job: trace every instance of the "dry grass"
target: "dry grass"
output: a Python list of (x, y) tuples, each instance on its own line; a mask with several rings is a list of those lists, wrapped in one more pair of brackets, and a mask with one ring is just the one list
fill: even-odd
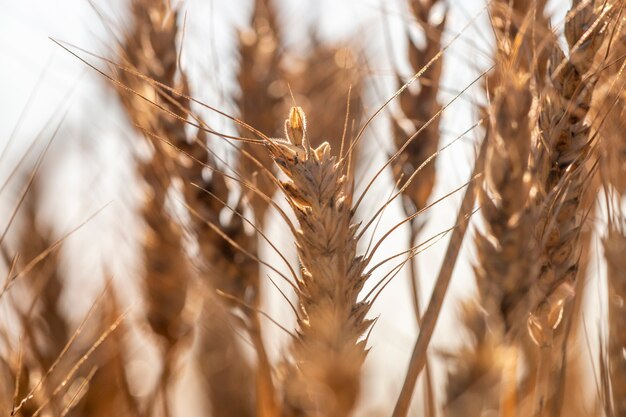
[[(442, 117), (463, 94), (445, 102), (448, 49), (460, 36), (445, 36), (456, 5), (439, 0), (407, 0), (405, 57), (414, 76), (404, 77), (394, 68), (392, 78), (402, 86), (385, 101), (372, 103), (376, 76), (364, 41), (330, 42), (311, 29), (310, 45), (290, 47), (285, 24), (294, 22), (277, 0), (255, 0), (246, 28), (237, 31), (238, 68), (233, 76), (240, 90), (230, 98), (237, 116), (195, 99), (189, 68), (183, 65), (186, 18), (181, 8), (166, 0), (129, 0), (128, 20), (109, 59), (57, 43), (107, 82), (134, 131), (128, 135), (136, 181), (142, 185), (139, 208), (139, 302), (126, 307), (119, 285), (105, 267), (106, 284), (80, 323), (73, 321), (63, 298), (70, 287), (63, 249), (68, 239), (93, 217), (63, 236), (40, 214), (46, 210), (45, 177), (54, 173), (55, 163), (41, 165), (47, 146), (34, 163), (23, 157), (0, 190), (11, 209), (0, 238), (5, 278), (0, 294), (0, 416), (183, 416), (181, 405), (192, 398), (191, 413), (220, 417), (475, 416), (626, 416), (625, 310), (626, 278), (623, 198), (626, 193), (624, 113), (624, 1), (573, 0), (561, 26), (543, 1), (492, 0), (486, 7), (495, 44), (489, 53), (494, 65), (473, 81), (483, 87), (483, 105), (472, 103), (483, 127), (468, 183), (439, 198), (436, 184), (448, 177), (438, 161), (448, 145)], [(382, 375), (368, 375), (368, 351), (378, 348), (369, 336), (378, 330), (375, 313), (379, 296), (407, 265), (414, 317), (393, 320), (418, 325), (418, 335), (404, 370), (383, 410), (367, 410), (370, 385), (382, 392)], [(464, 244), (475, 253), (472, 273), (463, 278), (476, 284), (476, 293), (465, 292), (458, 303), (460, 342), (441, 356), (431, 346), (453, 276)], [(464, 191), (453, 227), (437, 236), (425, 236), (427, 209), (447, 202), (459, 190)], [(431, 277), (419, 276), (415, 256), (449, 231), (439, 272)], [(592, 313), (583, 303), (592, 278), (608, 291)], [(367, 152), (380, 152), (372, 138), (394, 150), (380, 166), (368, 166)], [(277, 295), (292, 317), (271, 315), (266, 289)], [(583, 399), (575, 381), (596, 381), (596, 390)], [(276, 351), (268, 326), (287, 334), (284, 346)], [(596, 340), (586, 334), (588, 314), (599, 316)], [(580, 330), (600, 354), (582, 355)], [(208, 121), (218, 117), (238, 134), (217, 131)], [(388, 226), (384, 211), (396, 207), (403, 215)], [(429, 298), (420, 294), (425, 280), (435, 282)], [(593, 255), (607, 266), (591, 274)], [(380, 134), (378, 121), (386, 119), (388, 130)], [(406, 227), (408, 242), (395, 238)], [(423, 395), (414, 389), (423, 375)], [(273, 226), (283, 228), (277, 240)], [(284, 240), (296, 253), (290, 257)]]

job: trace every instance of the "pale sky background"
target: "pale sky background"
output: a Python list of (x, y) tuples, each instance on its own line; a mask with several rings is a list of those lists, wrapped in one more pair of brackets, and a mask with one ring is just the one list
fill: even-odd
[[(63, 114), (67, 113), (47, 160), (55, 168), (44, 180), (47, 192), (44, 219), (53, 223), (59, 235), (70, 230), (104, 205), (110, 203), (98, 216), (66, 242), (63, 249), (69, 282), (63, 301), (75, 321), (83, 316), (100, 287), (104, 269), (113, 274), (128, 303), (132, 303), (139, 297), (136, 282), (136, 241), (141, 231), (134, 225), (134, 208), (140, 203), (136, 186), (132, 186), (133, 169), (128, 144), (133, 141), (132, 133), (107, 86), (95, 72), (50, 41), (50, 37), (76, 45), (95, 53), (111, 56), (112, 36), (86, 0), (0, 0), (0, 149), (4, 149), (17, 125), (13, 141), (0, 164), (0, 176), (4, 177), (45, 125), (44, 142)], [(280, 18), (289, 48), (306, 42), (306, 25), (315, 25), (326, 40), (346, 39), (358, 35), (360, 47), (365, 49), (379, 93), (370, 93), (368, 115), (393, 92), (393, 67), (398, 66), (406, 72), (404, 37), (406, 6), (403, 0), (282, 0)], [(191, 76), (196, 98), (231, 112), (235, 111), (228, 99), (235, 92), (234, 73), (237, 63), (234, 29), (247, 23), (251, 0), (187, 0), (180, 5), (188, 14), (182, 65)], [(365, 371), (366, 388), (363, 398), (363, 409), (387, 408), (396, 398), (416, 334), (407, 277), (400, 273), (372, 308), (372, 316), (380, 316), (371, 338), (371, 351)], [(446, 53), (441, 103), (447, 103), (474, 80), (478, 73), (489, 65), (490, 32), (483, 0), (451, 1), (444, 45), (461, 32)], [(473, 291), (472, 251), (466, 243), (456, 269), (431, 348), (431, 357), (436, 357), (440, 349), (453, 350), (463, 339), (456, 321), (458, 300), (470, 297)], [(482, 136), (476, 129), (441, 154), (437, 161), (438, 178), (433, 200), (467, 182), (476, 141)], [(446, 110), (441, 121), (443, 146), (473, 125), (477, 117), (472, 101), (480, 97), (478, 83)], [(454, 222), (461, 192), (430, 209), (423, 239), (449, 228)], [(422, 303), (426, 302), (447, 244), (446, 237), (418, 257), (423, 290)], [(289, 327), (289, 311), (274, 289), (267, 287), (268, 313)], [(119, 0), (93, 0), (118, 26), (124, 20), (125, 1)], [(389, 174), (377, 182), (369, 197), (366, 216), (388, 195)], [(279, 221), (271, 221), (269, 233), (280, 248), (293, 255), (293, 247)], [(377, 260), (404, 249), (406, 229), (400, 229), (385, 244)], [(193, 372), (186, 372), (180, 388), (191, 396), (177, 406), (187, 415), (193, 415)], [(286, 337), (270, 323), (265, 323), (268, 343), (273, 354), (280, 353)], [(374, 147), (389, 140), (386, 122), (382, 118), (376, 122), (367, 139)], [(399, 220), (401, 212), (397, 203), (388, 208), (378, 234)], [(385, 28), (390, 28), (395, 63), (389, 63), (385, 40)], [(436, 384), (442, 389), (446, 370), (440, 366), (436, 368)], [(233, 129), (228, 123), (211, 116), (218, 129)], [(384, 161), (384, 155), (375, 155), (372, 165), (378, 168)], [(0, 196), (3, 214), (10, 198)], [(137, 360), (136, 369), (146, 369), (148, 362)], [(275, 257), (266, 250), (265, 257), (273, 262)], [(466, 242), (471, 244), (472, 226)], [(88, 61), (101, 66), (95, 57)], [(373, 173), (364, 172), (364, 181)]]

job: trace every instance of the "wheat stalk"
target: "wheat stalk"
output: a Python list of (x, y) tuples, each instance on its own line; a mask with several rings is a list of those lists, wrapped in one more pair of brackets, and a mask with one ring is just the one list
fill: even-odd
[[(450, 415), (480, 415), (485, 412), (503, 412), (511, 407), (504, 398), (512, 392), (503, 384), (510, 376), (506, 372), (516, 373), (514, 364), (512, 370), (504, 365), (516, 356), (520, 321), (526, 317), (531, 307), (529, 293), (536, 275), (534, 263), (532, 224), (533, 216), (528, 206), (531, 196), (527, 172), (531, 145), (531, 113), (532, 95), (529, 85), (530, 75), (517, 67), (519, 61), (499, 55), (495, 77), (502, 77), (502, 83), (494, 90), (494, 97), (489, 110), (490, 119), (485, 160), (485, 179), (482, 187), (477, 187), (478, 200), (485, 223), (486, 232), (476, 235), (477, 262), (475, 271), (481, 308), (468, 307), (463, 311), (464, 322), (474, 337), (474, 346), (458, 353), (457, 369), (448, 376), (447, 407)], [(480, 396), (481, 401), (476, 401), (476, 396)]]

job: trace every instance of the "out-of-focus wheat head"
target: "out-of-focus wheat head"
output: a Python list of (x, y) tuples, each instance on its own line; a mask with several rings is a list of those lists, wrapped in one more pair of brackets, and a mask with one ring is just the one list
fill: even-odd
[(506, 346), (502, 344), (502, 336), (501, 332), (491, 330), (488, 325), (488, 318), (483, 310), (473, 302), (463, 304), (461, 311), (462, 323), (469, 333), (470, 337), (470, 343), (463, 347), (450, 358), (450, 366), (445, 393), (444, 415), (450, 417), (462, 416), (477, 417), (492, 413), (497, 415), (500, 405), (502, 375), (505, 370)]
[[(533, 93), (526, 55), (530, 46), (530, 10), (525, 10), (526, 16), (517, 15), (521, 10), (512, 8), (505, 2), (493, 2), (494, 24), (496, 31), (495, 68), (490, 78), (499, 82), (490, 85), (491, 104), (487, 109), (488, 116), (483, 185), (477, 188), (477, 198), (485, 224), (485, 232), (475, 234), (477, 261), (474, 267), (480, 306), (469, 304), (463, 311), (463, 321), (473, 335), (474, 345), (461, 351), (456, 360), (457, 367), (448, 375), (447, 404), (448, 416), (481, 415), (488, 412), (510, 415), (517, 412), (517, 395), (523, 396), (522, 392), (517, 393), (517, 358), (519, 347), (519, 334), (525, 330), (523, 323), (531, 308), (529, 291), (535, 283), (536, 275), (533, 227), (535, 219), (534, 211), (530, 208), (531, 188), (528, 163), (531, 151), (533, 119)], [(500, 360), (490, 360), (498, 355)]]
[(478, 189), (478, 200), (485, 223), (486, 232), (476, 236), (476, 243), (478, 262), (475, 268), (477, 282), (483, 305), (498, 325), (503, 325), (505, 334), (529, 313), (528, 292), (534, 283), (536, 274), (534, 260), (536, 256), (531, 231), (534, 221), (533, 213), (529, 207), (530, 193), (530, 184), (528, 172), (528, 161), (530, 156), (532, 119), (531, 107), (533, 98), (530, 86), (530, 74), (519, 68), (515, 56), (497, 56), (496, 71), (500, 71), (502, 83), (497, 86), (490, 110), (489, 132), (487, 136), (488, 146), (485, 165), (485, 185)]
[[(280, 126), (278, 112), (284, 93), (279, 87), (284, 84), (284, 72), (281, 67), (282, 52), (281, 35), (278, 25), (276, 11), (272, 0), (255, 0), (249, 28), (239, 32), (239, 42), (240, 66), (237, 78), (240, 89), (237, 103), (242, 120), (267, 135), (273, 136), (278, 133)], [(242, 155), (239, 159), (238, 172), (254, 184), (265, 196), (272, 197), (276, 186), (257, 165), (251, 162), (249, 157)], [(266, 169), (271, 170), (273, 166), (271, 158), (260, 146), (244, 142), (241, 146), (241, 150), (248, 153), (262, 164)], [(263, 225), (268, 206), (267, 202), (251, 191), (246, 193), (254, 212), (256, 221), (259, 226)], [(240, 134), (244, 135), (249, 132), (239, 126)]]
[[(443, 57), (437, 57), (442, 48), (442, 38), (446, 21), (446, 11), (441, 15), (436, 14), (438, 8), (446, 7), (441, 0), (411, 0), (410, 7), (416, 23), (424, 33), (426, 41), (422, 45), (408, 35), (408, 58), (412, 71), (417, 73), (425, 69), (418, 80), (420, 85), (413, 85), (399, 97), (401, 115), (392, 118), (393, 134), (396, 147), (401, 148), (408, 138), (412, 138), (406, 149), (393, 163), (392, 168), (397, 181), (408, 181), (419, 167), (421, 169), (407, 186), (403, 194), (407, 213), (412, 213), (425, 207), (435, 183), (435, 165), (434, 160), (423, 166), (421, 165), (436, 152), (439, 144), (439, 121), (438, 114), (442, 108), (437, 98), (443, 67)], [(399, 84), (404, 84), (403, 79), (398, 75)]]
[[(155, 332), (164, 337), (170, 347), (190, 328), (181, 314), (185, 304), (187, 287), (191, 271), (183, 249), (181, 227), (166, 210), (167, 197), (172, 180), (170, 174), (175, 166), (165, 144), (153, 139), (153, 151), (151, 156), (139, 162), (139, 172), (146, 184), (146, 197), (142, 211), (146, 226), (144, 241), (146, 306), (148, 321)], [(123, 88), (118, 88), (119, 96), (132, 123), (176, 144), (186, 142), (184, 121), (165, 114), (139, 95), (159, 103), (176, 114), (181, 113), (174, 102), (167, 101), (154, 83), (147, 81), (152, 79), (167, 86), (174, 86), (177, 73), (177, 50), (176, 45), (177, 27), (176, 14), (163, 2), (156, 0), (136, 0), (131, 3), (132, 23), (121, 47), (121, 54), (132, 69), (148, 78), (147, 80), (127, 71), (119, 71), (118, 82), (137, 93), (131, 92)]]

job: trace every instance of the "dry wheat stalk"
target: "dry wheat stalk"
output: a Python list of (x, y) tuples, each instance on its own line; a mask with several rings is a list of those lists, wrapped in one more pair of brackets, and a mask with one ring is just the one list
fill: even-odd
[(356, 300), (366, 278), (363, 258), (356, 255), (357, 243), (355, 236), (357, 225), (353, 223), (351, 179), (344, 176), (328, 144), (324, 143), (317, 148), (311, 148), (306, 135), (305, 115), (300, 108), (292, 108), (285, 124), (287, 141), (271, 140), (266, 143), (274, 160), (289, 179), (281, 185), (299, 224), (295, 238), (302, 269), (302, 276), (297, 283), (300, 308), (298, 312), (298, 334), (291, 347), (291, 359), (284, 372), (284, 416), (348, 416), (354, 407), (359, 391), (360, 369), (366, 355), (365, 342), (362, 338), (370, 323), (365, 317), (370, 304)]
[(608, 367), (610, 379), (612, 409), (615, 416), (626, 415), (626, 358), (623, 354), (626, 350), (626, 303), (626, 259), (624, 255), (626, 251), (626, 235), (622, 227), (611, 224), (608, 235), (604, 241), (604, 248), (608, 271), (608, 315), (609, 323), (608, 346)]
[(393, 410), (392, 417), (407, 417), (416, 382), (427, 361), (427, 352), (450, 282), (469, 223), (475, 201), (476, 180), (481, 177), (484, 165), (484, 160), (487, 148), (487, 141), (483, 140), (472, 170), (472, 175), (462, 200), (457, 217), (455, 227), (450, 238), (429, 302), (423, 316), (419, 335), (414, 345), (403, 385)]
[[(490, 3), (492, 23), (496, 37), (495, 70), (488, 76), (487, 89), (492, 101), (486, 111), (489, 117), (486, 140), (485, 175), (482, 187), (477, 187), (477, 197), (485, 225), (485, 232), (476, 234), (475, 243), (478, 261), (474, 268), (481, 312), (475, 307), (465, 309), (463, 320), (475, 338), (475, 347), (462, 350), (457, 357), (457, 370), (448, 376), (449, 415), (463, 415), (466, 406), (474, 407), (470, 415), (479, 415), (483, 412), (500, 412), (504, 417), (517, 412), (518, 393), (517, 366), (520, 327), (532, 307), (529, 291), (535, 283), (536, 275), (533, 227), (534, 215), (529, 206), (531, 200), (528, 164), (532, 145), (531, 132), (534, 120), (532, 115), (533, 93), (529, 71), (534, 10), (531, 4), (517, 5), (506, 1)], [(474, 387), (466, 373), (481, 370), (486, 375), (491, 375), (490, 379), (479, 379)], [(503, 361), (484, 361), (484, 356), (499, 352)], [(476, 400), (476, 396), (482, 396), (482, 402)], [(461, 392), (463, 387), (469, 390), (465, 393)]]

